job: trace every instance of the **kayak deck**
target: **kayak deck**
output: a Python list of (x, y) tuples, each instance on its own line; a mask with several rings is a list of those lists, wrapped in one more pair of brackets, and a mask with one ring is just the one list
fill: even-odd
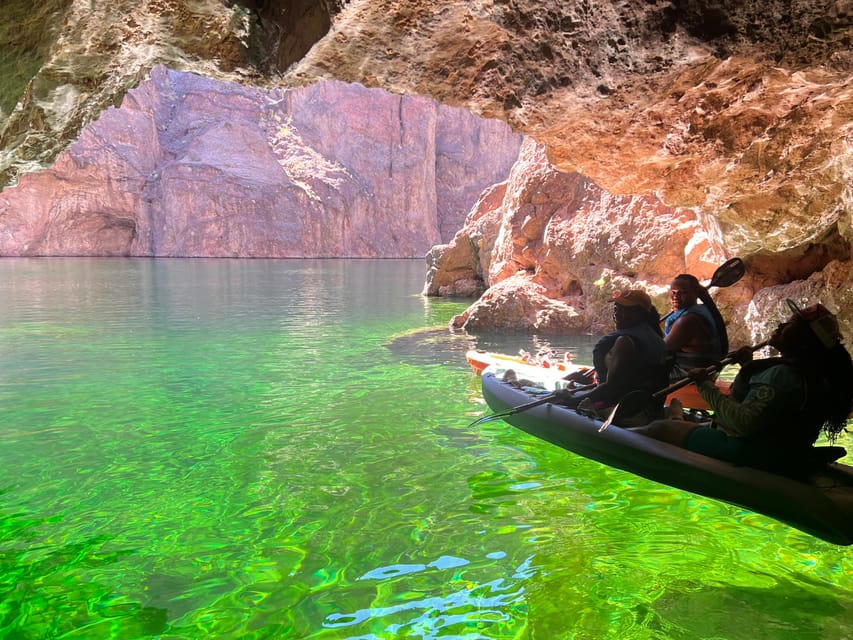
[[(549, 390), (566, 387), (565, 377), (573, 372), (592, 371), (591, 367), (558, 361), (552, 364), (546, 365), (526, 361), (522, 357), (478, 350), (469, 350), (466, 354), (466, 359), (476, 375), (481, 375), (488, 368), (500, 375), (510, 369), (515, 370), (518, 379), (527, 379)], [(691, 384), (675, 391), (667, 396), (665, 403), (669, 404), (674, 399), (678, 399), (684, 407), (708, 411), (709, 407), (699, 392), (697, 387)], [(723, 391), (728, 391), (730, 382), (717, 379), (716, 384)]]

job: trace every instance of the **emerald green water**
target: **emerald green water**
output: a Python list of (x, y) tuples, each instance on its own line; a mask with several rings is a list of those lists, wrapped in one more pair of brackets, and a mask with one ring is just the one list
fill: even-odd
[[(0, 266), (0, 639), (243, 638), (379, 639), (391, 638), (682, 639), (845, 639), (853, 628), (853, 548), (835, 547), (765, 517), (633, 477), (535, 440), (500, 422), (468, 426), (484, 410), (477, 380), (464, 361), (464, 351), (474, 346), (512, 351), (534, 348), (527, 336), (475, 338), (449, 334), (446, 322), (467, 305), (420, 298), (425, 269), (421, 261), (352, 261), (4, 259)], [(588, 358), (589, 339), (550, 343)]]

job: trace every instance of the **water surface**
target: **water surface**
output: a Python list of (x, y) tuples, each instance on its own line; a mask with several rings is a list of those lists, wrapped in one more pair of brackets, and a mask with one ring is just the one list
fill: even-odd
[[(745, 510), (659, 485), (565, 452), (498, 422), (469, 426), (484, 410), (477, 380), (464, 362), (465, 349), (536, 350), (547, 338), (452, 335), (445, 326), (468, 302), (424, 300), (420, 295), (425, 269), (422, 261), (4, 259), (0, 272), (0, 638), (347, 638), (798, 639), (847, 639), (853, 626), (853, 553)], [(591, 338), (562, 338), (550, 342), (588, 361)]]

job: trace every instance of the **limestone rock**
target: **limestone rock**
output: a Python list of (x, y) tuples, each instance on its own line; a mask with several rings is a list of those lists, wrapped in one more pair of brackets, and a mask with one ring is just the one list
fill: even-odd
[[(455, 327), (473, 331), (485, 329), (489, 315), (494, 315), (492, 329), (506, 328), (514, 317), (519, 323), (515, 330), (560, 331), (599, 331), (606, 328), (610, 318), (601, 315), (615, 289), (642, 287), (653, 296), (662, 315), (668, 310), (665, 285), (677, 273), (690, 272), (701, 278), (709, 278), (717, 264), (724, 260), (723, 248), (714, 244), (704, 221), (691, 209), (668, 207), (654, 197), (613, 196), (582, 175), (557, 171), (548, 161), (544, 147), (528, 139), (506, 183), (484, 193), (463, 227), (448, 245), (432, 249), (425, 294), (438, 295), (472, 289), (471, 280), (478, 281), (486, 294), (462, 317), (454, 320)], [(514, 287), (519, 300), (503, 310), (498, 303), (510, 297)], [(529, 308), (534, 300), (542, 302), (543, 315), (531, 314)], [(558, 321), (556, 309), (561, 309), (565, 317)], [(521, 311), (521, 300), (529, 302)]]
[(472, 332), (495, 331), (512, 331), (553, 334), (577, 333), (585, 330), (585, 323), (578, 318), (578, 314), (570, 305), (547, 296), (544, 288), (523, 275), (519, 274), (503, 280), (489, 289), (479, 300), (462, 314), (454, 318), (451, 323), (451, 327)]
[[(477, 113), (499, 117), (542, 144), (552, 165), (561, 172), (582, 174), (615, 198), (658, 198), (665, 207), (694, 209), (698, 235), (684, 246), (706, 247), (697, 253), (739, 255), (747, 261), (749, 274), (740, 287), (718, 293), (731, 312), (762, 288), (808, 279), (835, 261), (850, 264), (853, 148), (849, 143), (853, 126), (853, 8), (847, 0), (777, 0), (658, 2), (647, 3), (519, 0), (504, 2), (427, 3), (403, 1), (349, 4), (338, 15), (330, 31), (286, 76), (291, 83), (332, 76), (404, 92), (425, 92), (446, 103), (463, 105)], [(517, 214), (514, 226), (490, 248), (477, 241), (480, 223), (468, 222), (479, 255), (479, 275), (488, 283), (485, 262), (506, 278), (518, 267), (529, 267), (543, 223)], [(613, 234), (615, 252), (590, 238), (584, 245), (611, 259), (614, 274), (632, 278), (619, 258), (619, 232), (637, 233), (639, 227), (621, 224)], [(675, 264), (661, 265), (654, 286), (668, 282)], [(481, 258), (492, 249), (506, 257), (498, 264)], [(633, 251), (634, 234), (620, 240)], [(566, 256), (576, 273), (582, 260)], [(837, 298), (841, 291), (826, 291), (822, 297)], [(449, 274), (433, 269), (433, 281)], [(452, 244), (449, 251), (472, 251)]]

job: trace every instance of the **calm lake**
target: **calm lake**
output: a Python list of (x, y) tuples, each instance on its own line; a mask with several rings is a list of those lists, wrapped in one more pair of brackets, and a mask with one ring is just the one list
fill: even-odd
[[(499, 422), (469, 426), (484, 410), (478, 381), (463, 358), (466, 349), (533, 350), (544, 341), (521, 335), (475, 337), (450, 334), (446, 323), (468, 304), (421, 298), (426, 266), (421, 260), (230, 260), (2, 259), (0, 274), (0, 639), (251, 638), (369, 639), (412, 638), (831, 640), (849, 639), (853, 625), (853, 548), (837, 547), (748, 511), (666, 487), (570, 454)], [(592, 337), (553, 339), (550, 344), (588, 363)]]

